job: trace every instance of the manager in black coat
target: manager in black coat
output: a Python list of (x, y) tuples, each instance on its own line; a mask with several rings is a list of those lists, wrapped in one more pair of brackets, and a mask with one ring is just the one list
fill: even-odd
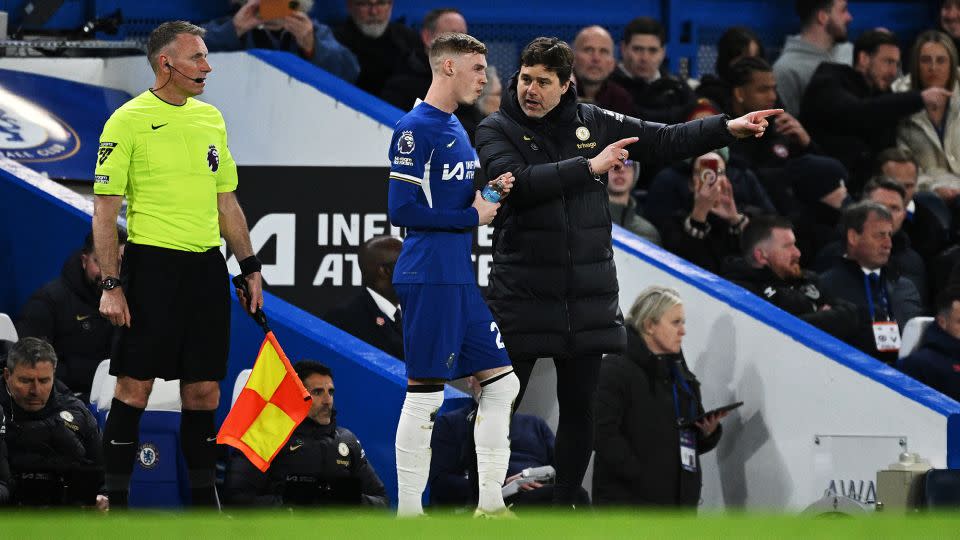
[(567, 43), (555, 38), (538, 38), (526, 46), (520, 58), (521, 68), (506, 87), (500, 110), (483, 121), (477, 129), (476, 142), (481, 163), (489, 179), (510, 171), (516, 180), (510, 195), (505, 199), (494, 222), (493, 257), (488, 299), (521, 383), (520, 400), (537, 357), (553, 357), (557, 368), (558, 399), (562, 412), (557, 431), (557, 503), (574, 502), (590, 455), (596, 385), (602, 354), (624, 350), (626, 337), (618, 304), (618, 287), (611, 240), (611, 226), (605, 182), (607, 172), (633, 154), (635, 161), (670, 161), (695, 156), (728, 144), (737, 137), (760, 136), (768, 124), (765, 118), (779, 110), (755, 112), (733, 120), (717, 116), (669, 127), (610, 112), (590, 104), (578, 104), (571, 78), (573, 55)]
[(689, 421), (704, 413), (699, 383), (686, 364), (680, 347), (685, 333), (683, 306), (676, 291), (661, 287), (650, 287), (641, 292), (630, 311), (628, 326), (628, 346), (626, 354), (607, 357), (601, 370), (593, 484), (594, 505), (622, 505), (695, 507), (699, 503), (702, 478), (699, 455), (712, 450), (720, 440), (723, 431), (719, 422), (727, 413), (714, 414), (690, 427), (680, 427), (681, 421)]

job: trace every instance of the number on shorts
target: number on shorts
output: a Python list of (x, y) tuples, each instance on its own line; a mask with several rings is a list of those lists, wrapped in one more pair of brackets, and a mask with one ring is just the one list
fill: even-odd
[(495, 341), (498, 349), (503, 349), (505, 348), (499, 328), (495, 322), (491, 322), (490, 329), (491, 332), (496, 332), (496, 337)]

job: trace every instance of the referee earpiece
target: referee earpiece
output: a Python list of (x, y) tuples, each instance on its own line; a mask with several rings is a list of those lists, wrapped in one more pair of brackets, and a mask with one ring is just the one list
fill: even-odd
[(202, 83), (206, 80), (202, 77), (192, 78), (188, 77), (181, 72), (170, 64), (169, 62), (165, 62), (165, 66), (169, 68), (175, 72), (183, 77), (196, 83)]

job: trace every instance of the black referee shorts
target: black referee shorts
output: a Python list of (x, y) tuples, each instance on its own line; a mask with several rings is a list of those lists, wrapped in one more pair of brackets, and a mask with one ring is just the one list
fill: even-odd
[(228, 358), (230, 325), (230, 294), (229, 277), (224, 259), (217, 247), (198, 253), (127, 243), (121, 270), (121, 278), (131, 316), (131, 328), (122, 327), (112, 355), (110, 373), (116, 376), (126, 376), (141, 380), (160, 378), (167, 380), (178, 379), (185, 381), (218, 381), (225, 378)]

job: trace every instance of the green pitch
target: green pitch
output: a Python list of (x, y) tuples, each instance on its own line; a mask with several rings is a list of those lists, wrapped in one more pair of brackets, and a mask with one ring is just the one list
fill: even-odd
[(128, 540), (199, 538), (206, 540), (253, 538), (344, 540), (410, 538), (434, 538), (451, 540), (469, 538), (491, 540), (547, 538), (553, 540), (572, 538), (676, 538), (685, 540), (693, 538), (733, 539), (748, 538), (829, 538), (834, 540), (894, 538), (903, 539), (960, 538), (960, 514), (912, 515), (877, 514), (858, 517), (812, 518), (785, 515), (711, 514), (696, 516), (682, 514), (615, 512), (587, 512), (577, 513), (523, 512), (520, 519), (513, 521), (478, 521), (466, 515), (436, 514), (428, 519), (398, 520), (385, 513), (359, 512), (352, 513), (320, 511), (295, 513), (279, 510), (275, 512), (227, 512), (221, 515), (209, 514), (155, 512), (103, 515), (87, 512), (70, 513), (42, 512), (0, 512), (0, 539), (75, 538), (121, 538)]

